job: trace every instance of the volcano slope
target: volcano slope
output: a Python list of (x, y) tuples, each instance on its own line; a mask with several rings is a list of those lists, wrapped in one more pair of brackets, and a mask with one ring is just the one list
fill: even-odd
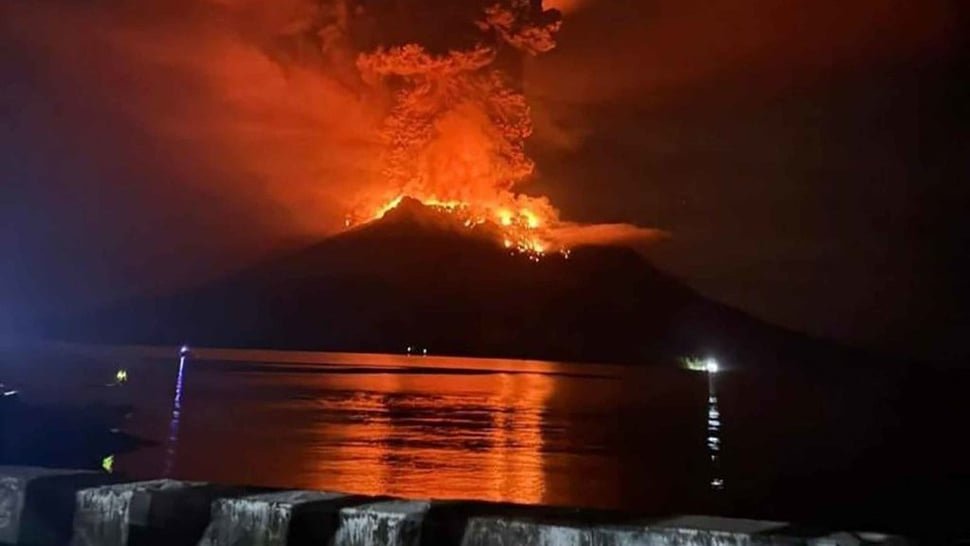
[(865, 358), (860, 352), (775, 327), (705, 297), (653, 267), (639, 253), (625, 247), (593, 246), (573, 248), (568, 257), (553, 252), (536, 261), (503, 247), (487, 227), (469, 229), (448, 214), (407, 199), (380, 219), (331, 237), (302, 250), (175, 295), (131, 301), (53, 325), (49, 333), (58, 338), (113, 343), (179, 344), (185, 342), (208, 346), (309, 349), (401, 353), (409, 346), (428, 349), (432, 354), (530, 358), (574, 361), (644, 363), (690, 356), (716, 355), (733, 361), (762, 364), (830, 363)]

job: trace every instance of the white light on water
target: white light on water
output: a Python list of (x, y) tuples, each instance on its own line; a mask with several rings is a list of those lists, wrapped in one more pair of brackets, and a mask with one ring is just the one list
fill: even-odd
[(712, 358), (707, 358), (705, 365), (706, 371), (709, 373), (717, 373), (719, 370), (719, 366), (716, 360)]

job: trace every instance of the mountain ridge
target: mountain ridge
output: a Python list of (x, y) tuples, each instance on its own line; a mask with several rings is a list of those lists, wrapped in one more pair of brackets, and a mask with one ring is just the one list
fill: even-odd
[(449, 214), (406, 199), (379, 219), (322, 240), (306, 248), (259, 264), (172, 296), (133, 300), (54, 327), (56, 337), (118, 343), (193, 344), (287, 349), (383, 352), (404, 352), (407, 346), (426, 348), (434, 354), (605, 362), (638, 363), (706, 355), (761, 364), (856, 360), (862, 353), (772, 326), (704, 296), (656, 268), (632, 248), (583, 245), (567, 254), (551, 253), (537, 260), (503, 247), (497, 227), (488, 223), (468, 227)]

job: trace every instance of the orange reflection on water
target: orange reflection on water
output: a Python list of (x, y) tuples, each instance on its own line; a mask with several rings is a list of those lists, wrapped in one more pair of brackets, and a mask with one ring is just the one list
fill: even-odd
[(419, 373), (332, 374), (323, 377), (328, 392), (341, 392), (344, 396), (330, 396), (318, 402), (327, 417), (319, 421), (312, 433), (315, 437), (313, 481), (318, 488), (359, 493), (442, 498), (473, 498), (528, 503), (542, 503), (545, 489), (542, 428), (543, 410), (553, 390), (553, 378), (545, 375), (505, 373), (460, 373), (431, 375)]

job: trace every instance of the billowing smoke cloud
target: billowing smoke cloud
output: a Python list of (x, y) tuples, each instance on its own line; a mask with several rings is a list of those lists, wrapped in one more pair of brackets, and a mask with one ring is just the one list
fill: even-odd
[[(474, 45), (436, 54), (417, 43), (378, 49), (360, 55), (357, 62), (365, 81), (382, 88), (392, 96), (392, 105), (382, 129), (384, 147), (382, 175), (394, 195), (410, 195), (425, 201), (457, 202), (489, 210), (525, 206), (534, 214), (550, 217), (551, 208), (543, 201), (513, 194), (514, 187), (533, 173), (534, 165), (524, 151), (525, 139), (533, 132), (529, 108), (518, 84), (520, 75), (514, 72), (518, 56), (503, 50), (510, 46), (517, 52), (536, 54), (550, 50), (555, 46), (554, 36), (560, 25), (558, 12), (543, 10), (540, 3), (527, 0), (513, 0), (481, 8), (478, 19), (463, 22), (467, 25), (475, 23), (481, 34)], [(387, 201), (387, 195), (377, 195), (377, 202)]]
[[(578, 244), (642, 242), (655, 239), (655, 232), (626, 225), (585, 226), (563, 223), (549, 199), (521, 194), (519, 186), (533, 175), (535, 166), (524, 147), (533, 130), (532, 113), (522, 87), (522, 59), (551, 51), (556, 45), (555, 37), (561, 26), (561, 12), (544, 8), (541, 0), (508, 0), (483, 4), (475, 11), (461, 14), (453, 28), (471, 27), (472, 21), (479, 32), (471, 40), (444, 42), (423, 37), (402, 45), (382, 46), (359, 55), (357, 65), (365, 81), (389, 98), (388, 114), (382, 128), (382, 178), (387, 190), (363, 195), (355, 217), (359, 222), (381, 214), (405, 195), (430, 203), (459, 209), (470, 226), (488, 220), (502, 226), (505, 245), (536, 252)], [(423, 43), (448, 43), (437, 52), (425, 47)]]
[(547, 8), (554, 9), (565, 14), (570, 14), (584, 6), (584, 0), (547, 0), (543, 3)]

